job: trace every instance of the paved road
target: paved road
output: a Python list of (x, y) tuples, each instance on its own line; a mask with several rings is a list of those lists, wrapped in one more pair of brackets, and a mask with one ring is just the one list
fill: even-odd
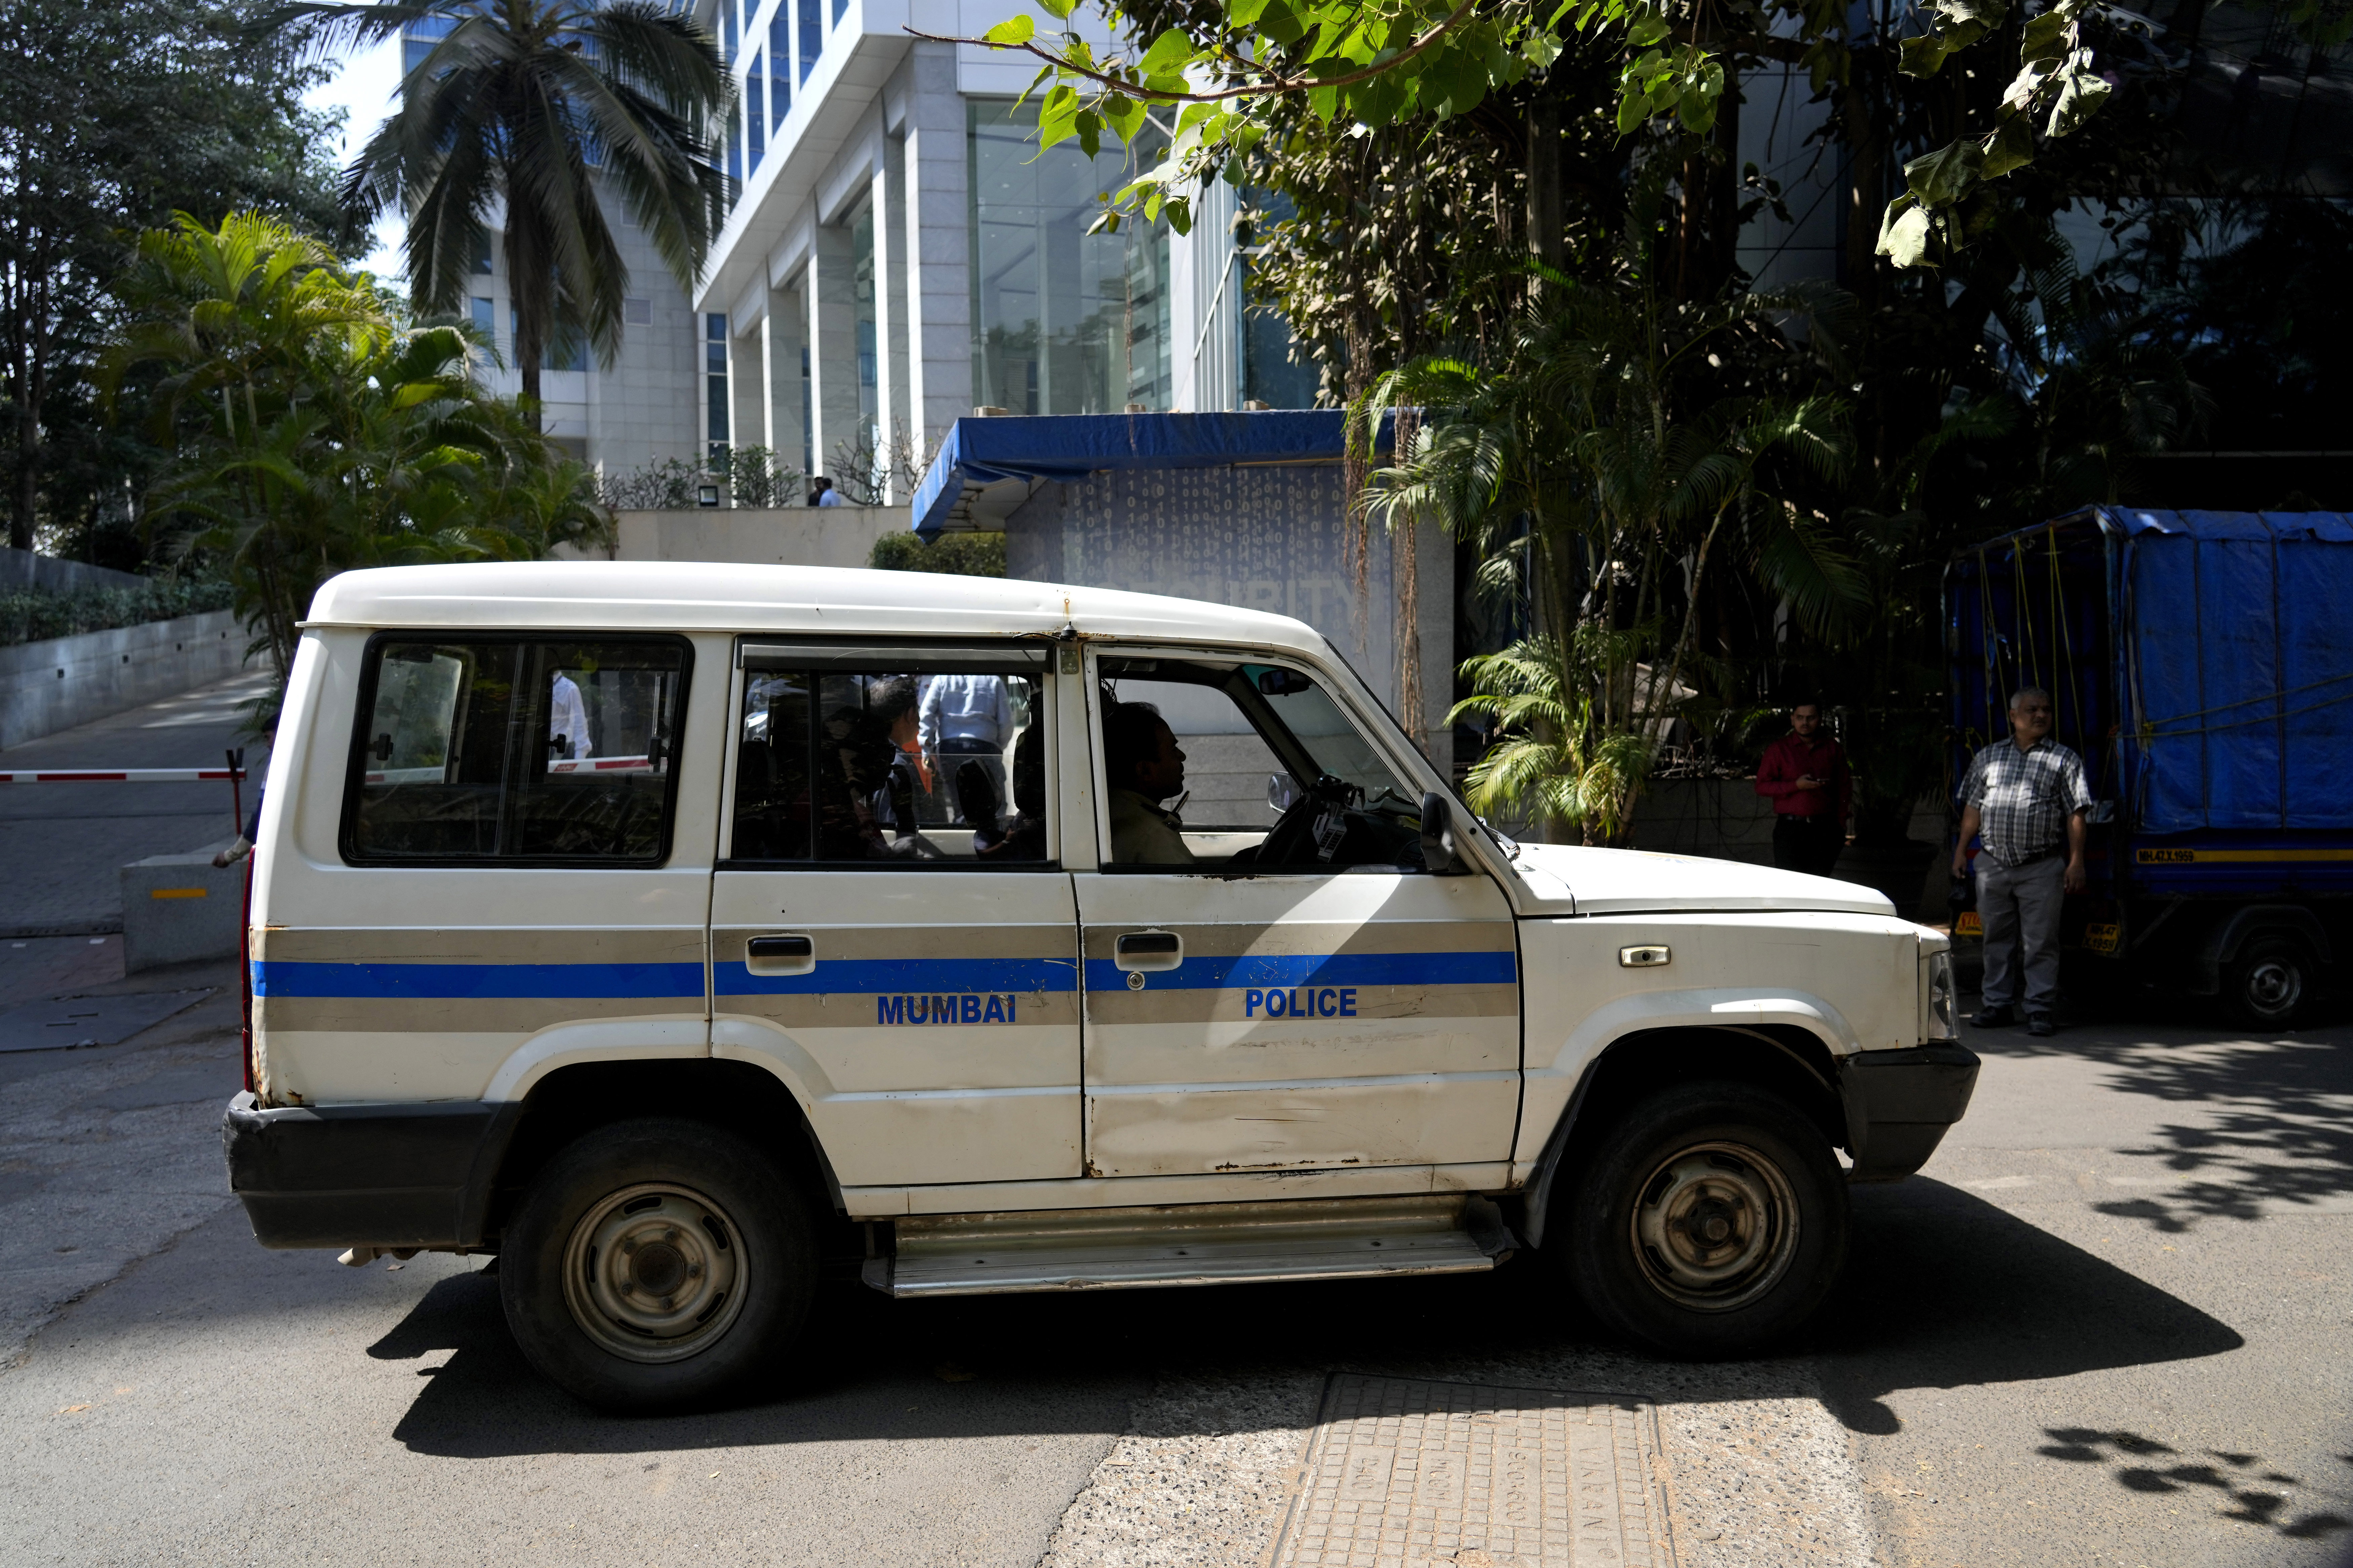
[[(533, 1553), (593, 1564), (1260, 1564), (1279, 1529), (1324, 1375), (1336, 1368), (1513, 1385), (1642, 1393), (1657, 1400), (1684, 1568), (1881, 1562), (1894, 1568), (2061, 1564), (2322, 1568), (2353, 1545), (2353, 1025), (2255, 1041), (2171, 1016), (2080, 1027), (2051, 1042), (1989, 1035), (1978, 1107), (1921, 1178), (1858, 1193), (1852, 1268), (1810, 1340), (1776, 1360), (1699, 1368), (1657, 1363), (1611, 1349), (1531, 1273), (1386, 1283), (894, 1303), (848, 1284), (828, 1289), (792, 1386), (777, 1398), (718, 1415), (638, 1422), (596, 1418), (533, 1380), (508, 1342), (480, 1260), (427, 1257), (364, 1270), (254, 1247), (222, 1185), (215, 1129), (237, 1068), (226, 996), (118, 1048), (0, 1057), (0, 1341), (31, 1340), (0, 1387), (0, 1562), (471, 1563)], [(206, 979), (193, 970), (126, 983), (176, 989)]]
[[(118, 868), (147, 856), (184, 852), (235, 837), (230, 788), (225, 782), (179, 784), (74, 784), (0, 786), (0, 862), (9, 868), (7, 894), (0, 903), (0, 936), (8, 940), (120, 932), (121, 924)], [(227, 747), (246, 743), (248, 767), (258, 779), (266, 764), (266, 748), (237, 740), (245, 703), (268, 689), (269, 677), (252, 673), (0, 752), (0, 772), (24, 769), (222, 766)], [(243, 796), (249, 812), (252, 799), (249, 783)]]

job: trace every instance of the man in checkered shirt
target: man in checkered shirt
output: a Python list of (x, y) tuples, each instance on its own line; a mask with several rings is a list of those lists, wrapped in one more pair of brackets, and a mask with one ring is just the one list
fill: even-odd
[(2013, 737), (1982, 749), (1973, 761), (1962, 788), (1963, 812), (1952, 867), (1956, 879), (1968, 875), (1968, 846), (1973, 835), (1982, 840), (1977, 866), (1977, 900), (1986, 947), (1981, 1010), (1970, 1021), (1982, 1028), (2014, 1025), (2021, 969), (2024, 970), (2024, 1009), (2031, 1035), (2046, 1037), (2055, 1031), (2059, 991), (2059, 928), (2063, 895), (2084, 890), (2086, 813), (2092, 803), (2080, 756), (2051, 738), (2052, 700), (2040, 688), (2026, 688), (2012, 696), (2008, 712)]

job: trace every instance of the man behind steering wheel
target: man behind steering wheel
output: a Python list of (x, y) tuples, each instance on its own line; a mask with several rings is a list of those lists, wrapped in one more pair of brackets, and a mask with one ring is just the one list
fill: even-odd
[(1107, 706), (1103, 721), (1109, 816), (1114, 864), (1190, 865), (1198, 860), (1182, 837), (1182, 819), (1158, 804), (1183, 793), (1185, 755), (1167, 723), (1151, 703), (1122, 702)]

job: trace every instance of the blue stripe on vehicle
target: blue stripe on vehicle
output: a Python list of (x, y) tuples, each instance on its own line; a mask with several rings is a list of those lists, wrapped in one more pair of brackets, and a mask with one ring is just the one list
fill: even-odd
[(511, 963), (476, 964), (259, 961), (252, 965), (256, 997), (419, 999), (703, 998), (705, 972), (701, 963)]
[[(1284, 988), (1308, 985), (1370, 987), (1514, 983), (1516, 977), (1515, 956), (1509, 951), (1488, 952), (1261, 955), (1187, 958), (1176, 970), (1145, 972), (1149, 989)], [(1127, 975), (1112, 960), (1092, 959), (1087, 963), (1086, 982), (1091, 992), (1125, 988)]]
[(1075, 989), (1075, 965), (1071, 961), (1029, 958), (971, 959), (827, 959), (820, 953), (814, 970), (807, 974), (754, 976), (742, 961), (714, 964), (714, 989), (721, 995), (852, 994), (1036, 992), (1066, 993)]

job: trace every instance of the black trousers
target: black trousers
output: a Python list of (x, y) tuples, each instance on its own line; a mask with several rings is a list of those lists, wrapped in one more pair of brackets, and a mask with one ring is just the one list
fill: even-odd
[(1810, 818), (1789, 816), (1777, 816), (1773, 835), (1774, 865), (1778, 868), (1825, 877), (1831, 876), (1844, 847), (1844, 826), (1837, 817), (1826, 815)]

